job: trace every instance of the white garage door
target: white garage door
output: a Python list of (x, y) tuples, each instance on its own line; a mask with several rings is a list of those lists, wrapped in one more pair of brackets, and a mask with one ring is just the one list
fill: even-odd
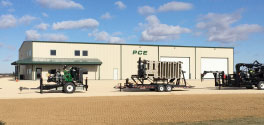
[[(225, 71), (223, 72), (228, 73), (227, 70), (228, 68), (227, 61), (228, 63), (227, 59), (211, 58), (201, 58), (201, 73), (203, 73), (205, 71)], [(209, 74), (207, 74), (203, 77), (206, 78), (214, 78), (213, 74), (211, 73)]]
[(189, 73), (190, 74), (189, 70), (190, 72), (190, 66), (189, 68), (190, 64), (190, 60), (189, 62), (190, 58), (184, 57), (161, 57), (160, 60), (161, 61), (176, 62), (180, 61), (183, 62), (182, 66), (182, 70), (186, 72), (184, 73), (185, 79), (189, 79), (190, 77)]

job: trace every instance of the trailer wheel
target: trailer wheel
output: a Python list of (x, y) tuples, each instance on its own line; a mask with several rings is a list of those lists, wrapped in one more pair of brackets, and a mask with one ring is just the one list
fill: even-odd
[(73, 83), (69, 82), (67, 83), (63, 86), (63, 89), (66, 94), (67, 93), (71, 93), (75, 92), (76, 87), (75, 86)]
[(165, 89), (166, 88), (162, 85), (158, 85), (157, 88), (158, 93), (159, 92), (163, 92)]
[(172, 86), (170, 85), (166, 85), (165, 88), (166, 93), (167, 92), (171, 92), (172, 88)]
[(258, 89), (260, 90), (264, 90), (264, 81), (260, 81), (257, 86)]

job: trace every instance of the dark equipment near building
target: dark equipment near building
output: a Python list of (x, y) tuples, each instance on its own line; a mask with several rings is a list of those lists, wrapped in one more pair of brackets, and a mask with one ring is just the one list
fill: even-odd
[(260, 90), (264, 90), (264, 64), (259, 63), (258, 61), (254, 61), (253, 63), (240, 63), (236, 64), (235, 69), (236, 67), (236, 72), (233, 74), (225, 74), (224, 71), (204, 71), (203, 75), (202, 73), (201, 76), (201, 80), (203, 80), (203, 78), (206, 74), (211, 73), (213, 73), (215, 80), (215, 86), (219, 86), (219, 89), (221, 89), (221, 87), (245, 87), (248, 89), (252, 89), (255, 87), (256, 87)]
[(42, 94), (43, 90), (48, 90), (56, 88), (57, 89), (58, 87), (62, 87), (62, 91), (66, 93), (71, 93), (75, 92), (76, 88), (77, 87), (81, 87), (87, 91), (88, 87), (87, 83), (87, 79), (85, 80), (85, 84), (83, 84), (83, 74), (88, 74), (88, 70), (87, 69), (83, 69), (76, 67), (70, 67), (68, 71), (66, 64), (63, 69), (64, 69), (64, 75), (62, 75), (60, 71), (52, 70), (50, 70), (48, 71), (50, 75), (49, 74), (47, 82), (54, 82), (57, 84), (53, 84), (43, 85), (42, 80), (40, 83), (40, 91)]
[[(157, 61), (141, 60), (141, 58), (140, 57), (137, 63), (138, 63), (138, 70), (137, 75), (133, 75), (131, 76), (132, 82), (129, 82), (129, 80), (127, 77), (125, 84), (124, 82), (124, 86), (119, 85), (121, 86), (115, 87), (120, 89), (128, 88), (147, 89), (151, 90), (155, 90), (159, 92), (164, 92), (162, 91), (170, 92), (175, 87), (186, 87), (186, 82), (185, 80), (183, 71), (181, 70), (182, 62), (163, 62)], [(185, 84), (181, 84), (181, 80), (183, 80)], [(181, 78), (181, 75), (183, 75), (183, 78)], [(145, 82), (149, 82), (149, 84), (147, 83)]]
[(55, 83), (56, 84), (43, 84), (43, 80), (41, 76), (40, 81), (40, 86), (36, 88), (32, 88), (20, 87), (19, 89), (20, 91), (24, 90), (39, 89), (41, 94), (42, 92), (43, 94), (43, 90), (49, 90), (54, 89), (58, 90), (58, 88), (62, 88), (62, 92), (67, 93), (71, 93), (75, 92), (76, 88), (82, 88), (84, 91), (84, 88), (87, 92), (88, 88), (88, 79), (86, 76), (85, 83), (83, 81), (83, 76), (84, 74), (88, 74), (88, 71), (89, 70), (76, 67), (70, 67), (68, 71), (66, 64), (63, 69), (64, 69), (64, 74), (62, 75), (59, 69), (57, 72), (56, 69), (53, 69), (48, 71), (49, 75), (47, 81), (48, 83), (51, 82)]

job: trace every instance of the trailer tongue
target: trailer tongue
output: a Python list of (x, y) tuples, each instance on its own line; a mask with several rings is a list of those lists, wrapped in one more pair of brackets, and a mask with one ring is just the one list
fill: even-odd
[(137, 63), (138, 63), (138, 70), (137, 75), (132, 75), (131, 78), (131, 83), (127, 77), (126, 81), (123, 87), (121, 84), (115, 87), (120, 89), (129, 88), (144, 89), (155, 90), (161, 92), (165, 91), (168, 92), (172, 91), (173, 88), (180, 87), (184, 88), (187, 87), (185, 77), (184, 79), (184, 74), (182, 70), (182, 62), (163, 62), (157, 61), (141, 60), (141, 58), (140, 57)]

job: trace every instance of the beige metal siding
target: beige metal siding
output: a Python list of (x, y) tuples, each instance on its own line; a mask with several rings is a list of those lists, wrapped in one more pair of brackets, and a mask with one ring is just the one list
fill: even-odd
[[(100, 67), (100, 78), (103, 79), (113, 79), (114, 76), (113, 73), (114, 68), (117, 68), (119, 73), (120, 73), (120, 45), (92, 44), (85, 44), (65, 43), (49, 43), (33, 42), (34, 53), (33, 57), (38, 58), (97, 58), (102, 61), (102, 65)], [(56, 50), (56, 56), (51, 56), (50, 54), (50, 50), (52, 49)], [(81, 55), (79, 56), (75, 56), (74, 53), (75, 50), (80, 50)], [(88, 56), (82, 56), (82, 52), (83, 50), (87, 50), (88, 52)], [(99, 79), (99, 74), (95, 77), (98, 77), (95, 79)], [(92, 69), (87, 69), (90, 70)]]
[(190, 68), (189, 66), (191, 77), (190, 79), (195, 79), (195, 48), (193, 47), (166, 47), (160, 46), (159, 49), (159, 55), (160, 57), (158, 58), (165, 57), (186, 57), (190, 58)]
[[(122, 79), (130, 78), (131, 76), (137, 73), (137, 62), (140, 56), (142, 59), (149, 60), (158, 61), (158, 46), (148, 46), (130, 45), (122, 45)], [(139, 50), (143, 51), (147, 51), (147, 55), (143, 55), (133, 54), (133, 50), (135, 50), (139, 51)]]
[[(33, 52), (32, 49), (32, 42), (24, 42), (21, 46), (19, 50), (19, 59), (23, 59), (32, 57)], [(29, 53), (30, 50), (31, 52), (31, 56), (27, 53)]]
[[(22, 59), (31, 58), (33, 54), (32, 47), (32, 42), (23, 42), (23, 43), (20, 48), (19, 50), (19, 54), (18, 57), (19, 55), (19, 60)], [(31, 79), (31, 74), (28, 74), (28, 69), (31, 67), (24, 65), (20, 65), (19, 74), (20, 75), (24, 75), (24, 79)]]
[[(33, 42), (31, 45), (31, 42), (24, 42), (19, 52), (21, 54), (20, 59), (26, 58), (26, 54), (28, 50), (33, 48), (32, 54), (34, 58), (97, 58), (102, 61), (101, 67), (93, 65), (87, 66), (89, 73), (88, 77), (91, 79), (114, 79), (114, 69), (118, 69), (118, 78), (124, 79), (129, 78), (133, 75), (137, 73), (137, 63), (139, 56), (143, 59), (157, 61), (162, 57), (186, 57), (190, 58), (190, 69), (191, 79), (200, 79), (201, 67), (201, 58), (205, 57), (216, 58), (228, 58), (228, 68), (229, 74), (233, 72), (233, 48), (220, 48), (184, 47), (158, 46), (124, 45), (95, 44), (75, 43), (62, 43), (40, 42)], [(43, 65), (43, 76), (47, 75), (47, 70), (58, 67), (57, 66), (53, 66)], [(147, 51), (147, 55), (143, 55), (133, 54), (133, 50), (140, 51)], [(50, 56), (50, 50), (52, 49), (56, 50), (56, 56)], [(74, 53), (75, 50), (80, 50), (81, 56), (75, 56)], [(88, 56), (82, 56), (82, 50), (88, 50)], [(38, 66), (34, 66), (32, 74), (35, 78), (35, 71)], [(22, 67), (21, 73), (25, 74), (26, 67)]]
[(233, 73), (233, 49), (223, 48), (197, 48), (196, 51), (196, 74), (197, 78), (195, 79), (200, 79), (201, 75), (201, 58), (224, 58), (228, 60), (228, 73)]

